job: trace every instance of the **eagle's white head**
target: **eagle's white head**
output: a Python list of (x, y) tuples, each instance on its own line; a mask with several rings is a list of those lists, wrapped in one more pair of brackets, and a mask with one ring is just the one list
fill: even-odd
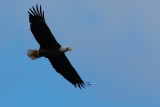
[(70, 47), (66, 46), (61, 46), (59, 50), (61, 52), (73, 51), (72, 50)]

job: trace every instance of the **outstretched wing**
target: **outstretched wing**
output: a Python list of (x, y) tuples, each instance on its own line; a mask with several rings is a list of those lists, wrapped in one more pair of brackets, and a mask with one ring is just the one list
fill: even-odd
[(30, 27), (30, 28), (35, 38), (40, 45), (41, 47), (46, 48), (59, 48), (60, 46), (52, 34), (45, 21), (44, 15), (44, 11), (43, 10), (42, 12), (41, 5), (39, 9), (37, 4), (35, 9), (32, 5), (32, 9), (31, 7), (29, 12), (28, 10), (29, 15)]
[(83, 82), (83, 81), (76, 71), (71, 64), (67, 58), (64, 53), (61, 54), (55, 57), (52, 57), (48, 58), (52, 65), (58, 73), (59, 73), (70, 82), (76, 87), (78, 86), (79, 88), (83, 87), (83, 89), (85, 85), (90, 85), (88, 82), (87, 84)]

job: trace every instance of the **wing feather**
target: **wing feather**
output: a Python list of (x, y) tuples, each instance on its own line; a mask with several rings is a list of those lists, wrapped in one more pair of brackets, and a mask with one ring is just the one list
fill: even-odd
[(31, 31), (33, 34), (35, 38), (40, 45), (42, 47), (48, 49), (57, 49), (61, 46), (60, 45), (56, 40), (50, 30), (45, 21), (44, 15), (44, 11), (43, 10), (42, 12), (41, 5), (39, 9), (37, 4), (35, 9), (33, 6), (31, 10), (31, 7), (29, 12), (28, 10), (29, 15), (30, 27)]
[(55, 57), (48, 58), (50, 62), (57, 72), (59, 73), (66, 79), (70, 82), (76, 87), (79, 86), (77, 87), (81, 88), (83, 87), (83, 89), (85, 85), (90, 85), (88, 82), (87, 84), (83, 82), (83, 81), (76, 71), (67, 58), (64, 53), (60, 54), (59, 56)]
[(44, 16), (42, 14), (42, 9), (40, 4), (40, 16)]
[(38, 14), (39, 17), (40, 15), (40, 11), (39, 13), (38, 5), (36, 5), (36, 10)]

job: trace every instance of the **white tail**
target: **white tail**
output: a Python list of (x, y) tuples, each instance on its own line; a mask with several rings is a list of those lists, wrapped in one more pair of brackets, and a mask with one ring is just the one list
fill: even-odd
[(39, 51), (34, 49), (29, 49), (27, 52), (27, 56), (33, 60), (40, 58), (41, 56), (39, 53)]

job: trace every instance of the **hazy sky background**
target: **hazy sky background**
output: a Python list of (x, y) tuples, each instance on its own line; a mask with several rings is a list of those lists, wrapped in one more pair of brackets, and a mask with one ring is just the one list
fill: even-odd
[[(160, 107), (160, 27), (160, 0), (76, 0), (47, 0), (43, 1), (39, 0), (35, 1), (31, 0), (24, 1), (20, 0), (9, 1), (11, 0), (0, 0), (0, 14), (1, 18), (0, 23), (0, 67), (0, 107)], [(71, 46), (73, 51), (67, 53), (68, 58), (81, 76), (84, 81), (89, 81), (93, 85), (81, 90), (73, 86), (54, 70), (47, 59), (43, 58), (33, 61), (26, 56), (27, 49), (38, 49), (39, 47), (32, 34), (29, 27), (28, 13), (27, 12), (31, 6), (35, 6), (37, 4), (41, 4), (45, 12), (45, 18), (48, 25), (60, 44)]]

